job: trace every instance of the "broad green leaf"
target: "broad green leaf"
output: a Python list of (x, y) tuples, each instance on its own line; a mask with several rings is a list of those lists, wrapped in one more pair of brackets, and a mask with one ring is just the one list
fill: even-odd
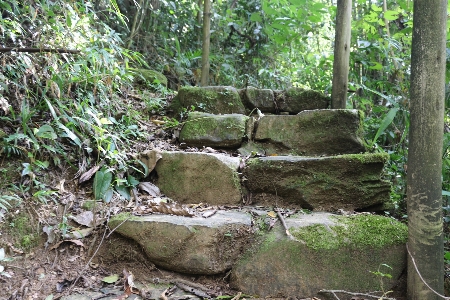
[(57, 123), (58, 127), (62, 129), (66, 134), (74, 143), (80, 147), (81, 147), (81, 142), (79, 138), (71, 131), (65, 126), (62, 123), (58, 122)]
[(372, 10), (376, 12), (381, 12), (382, 10), (383, 9), (375, 4), (372, 4), (371, 7)]
[(110, 188), (105, 192), (104, 198), (103, 196), (103, 200), (107, 203), (109, 203), (111, 201), (113, 194), (113, 190), (114, 189)]
[(391, 108), (382, 121), (378, 130), (372, 142), (371, 143), (371, 147), (375, 144), (380, 135), (383, 133), (392, 122), (395, 117), (396, 114), (399, 109), (400, 108)]
[(55, 132), (51, 126), (47, 124), (45, 124), (38, 129), (36, 128), (34, 129), (34, 133), (37, 137), (41, 138), (52, 139), (56, 139), (57, 137), (56, 133)]
[(370, 69), (377, 70), (381, 70), (383, 68), (382, 64), (381, 64), (378, 62), (371, 62), (373, 65), (368, 68)]
[(384, 13), (384, 18), (390, 21), (395, 20), (398, 18), (399, 12), (390, 10), (389, 10)]
[(104, 199), (105, 201), (105, 196), (110, 187), (112, 180), (112, 174), (104, 165), (101, 169), (96, 172), (94, 179), (93, 187), (94, 191), (94, 196), (96, 200)]
[(118, 274), (114, 274), (110, 276), (108, 276), (103, 278), (102, 281), (108, 283), (112, 283), (116, 282), (119, 278), (119, 275)]
[(138, 185), (139, 183), (139, 182), (134, 176), (128, 175), (127, 177), (127, 181), (129, 185), (130, 186), (134, 187)]
[(130, 200), (131, 197), (129, 189), (131, 189), (127, 186), (123, 185), (120, 185), (115, 187), (116, 191), (124, 198), (127, 200)]
[(256, 22), (262, 22), (262, 19), (260, 14), (258, 13), (252, 13), (251, 17), (250, 18), (251, 21)]

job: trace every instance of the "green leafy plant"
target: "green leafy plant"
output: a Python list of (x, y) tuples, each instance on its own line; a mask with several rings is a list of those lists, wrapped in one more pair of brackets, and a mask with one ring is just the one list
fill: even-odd
[(371, 273), (378, 277), (380, 281), (380, 289), (382, 293), (382, 296), (378, 299), (386, 299), (388, 294), (393, 292), (391, 291), (386, 291), (384, 285), (384, 281), (383, 281), (385, 278), (390, 279), (392, 278), (392, 275), (389, 273), (380, 272), (382, 267), (386, 269), (392, 270), (392, 267), (386, 264), (380, 264), (377, 271), (370, 271), (370, 273)]

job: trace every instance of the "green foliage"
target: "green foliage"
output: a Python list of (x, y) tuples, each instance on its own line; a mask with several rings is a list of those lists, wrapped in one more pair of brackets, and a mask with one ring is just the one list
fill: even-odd
[(106, 202), (110, 202), (112, 195), (113, 191), (111, 187), (112, 179), (112, 174), (110, 170), (103, 166), (100, 170), (96, 172), (94, 179), (94, 195), (95, 199), (102, 199)]

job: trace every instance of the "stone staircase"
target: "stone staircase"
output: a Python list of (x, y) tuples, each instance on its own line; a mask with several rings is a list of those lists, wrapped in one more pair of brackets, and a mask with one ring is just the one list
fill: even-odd
[[(237, 90), (231, 87), (181, 88), (171, 105), (174, 115), (191, 111), (179, 134), (180, 147), (203, 147), (207, 149), (227, 149), (229, 153), (185, 152), (163, 152), (155, 150), (140, 154), (141, 161), (157, 174), (156, 184), (164, 194), (179, 203), (196, 209), (192, 217), (164, 214), (141, 216), (116, 215), (108, 224), (120, 234), (135, 240), (142, 246), (150, 261), (161, 268), (188, 274), (210, 275), (230, 273), (230, 285), (243, 293), (260, 297), (324, 297), (320, 290), (345, 290), (351, 292), (365, 292), (391, 288), (405, 268), (407, 227), (393, 219), (368, 213), (388, 209), (390, 184), (380, 178), (388, 155), (367, 153), (363, 142), (362, 113), (356, 110), (328, 110), (329, 99), (317, 92), (293, 88), (282, 91), (251, 88)], [(375, 276), (376, 271), (390, 274), (392, 278)]]

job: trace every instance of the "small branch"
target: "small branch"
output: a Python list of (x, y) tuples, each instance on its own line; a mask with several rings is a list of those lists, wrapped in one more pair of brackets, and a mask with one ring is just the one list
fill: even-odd
[[(291, 233), (290, 233), (288, 228), (282, 215), (281, 214), (279, 209), (276, 209), (278, 217), (280, 220), (285, 230), (286, 234), (291, 240), (298, 241), (295, 237), (293, 237)], [(305, 242), (300, 241), (301, 242), (303, 243)]]
[(341, 293), (354, 296), (359, 296), (368, 297), (376, 299), (392, 300), (396, 300), (393, 298), (388, 298), (383, 296), (379, 296), (363, 293), (354, 293), (343, 290), (320, 290), (319, 293), (330, 293), (334, 295), (337, 299), (339, 299), (336, 295), (335, 293)]
[(19, 52), (38, 53), (48, 52), (53, 53), (68, 53), (77, 54), (81, 52), (80, 50), (59, 49), (47, 48), (20, 48), (4, 47), (0, 47), (0, 53), (11, 52)]

